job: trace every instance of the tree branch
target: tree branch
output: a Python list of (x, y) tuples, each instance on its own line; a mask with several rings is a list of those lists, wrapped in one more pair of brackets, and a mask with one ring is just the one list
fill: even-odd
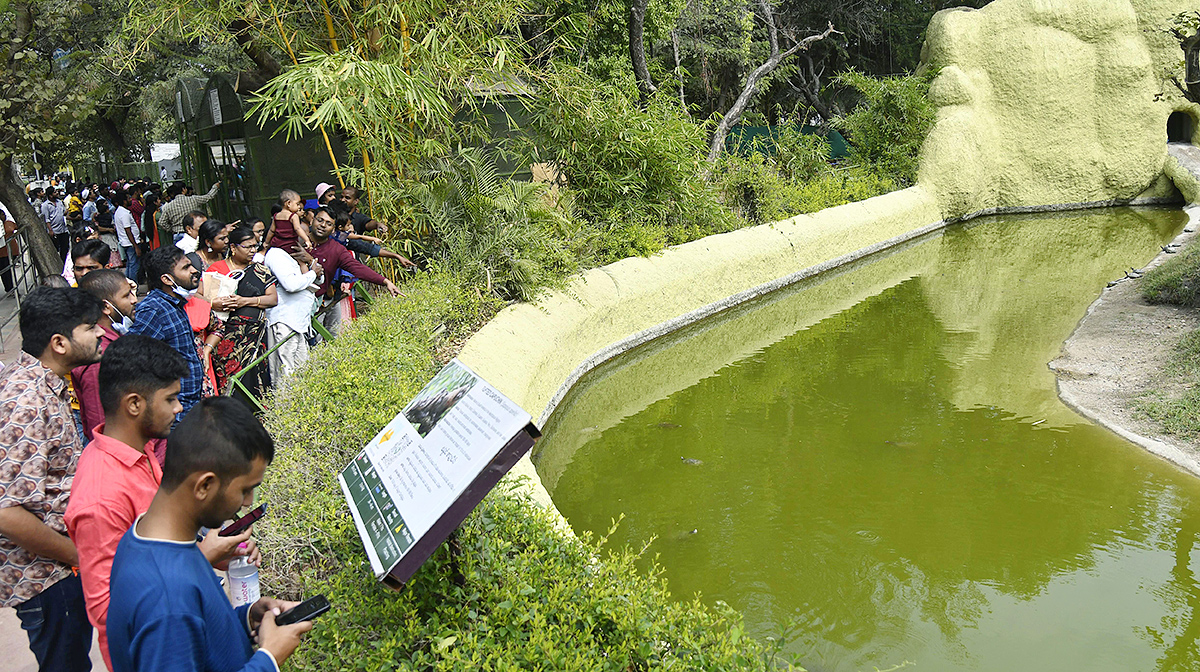
[(252, 26), (246, 21), (242, 19), (236, 19), (227, 26), (228, 32), (232, 34), (246, 56), (255, 63), (258, 69), (238, 72), (237, 92), (243, 94), (254, 92), (282, 73), (282, 67), (269, 51), (256, 41), (252, 32)]
[[(707, 159), (706, 177), (724, 148), (725, 139), (730, 129), (738, 122), (754, 96), (759, 82), (773, 71), (788, 57), (802, 50), (806, 50), (813, 44), (829, 37), (834, 34), (843, 34), (830, 23), (825, 31), (802, 39), (784, 52), (777, 52), (777, 43), (772, 49), (772, 56), (751, 72), (747, 79), (742, 91), (729, 110), (717, 125), (712, 138)], [(766, 0), (760, 0), (760, 5), (764, 10), (770, 34), (777, 35), (774, 19)], [(773, 43), (777, 38), (772, 38)]]

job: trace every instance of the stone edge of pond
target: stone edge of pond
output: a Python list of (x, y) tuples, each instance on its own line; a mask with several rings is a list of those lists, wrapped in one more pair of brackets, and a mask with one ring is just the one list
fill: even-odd
[[(458, 357), (543, 424), (574, 384), (600, 364), (659, 337), (786, 286), (892, 248), (959, 222), (990, 215), (1065, 211), (1125, 205), (1158, 205), (1178, 202), (1177, 198), (1160, 196), (1049, 205), (990, 208), (949, 220), (941, 218), (936, 198), (921, 185), (783, 221), (721, 234), (673, 247), (654, 257), (625, 259), (576, 276), (564, 290), (547, 293), (534, 304), (520, 303), (505, 308), (468, 341)], [(555, 508), (528, 455), (513, 468), (512, 476), (527, 476), (530, 497), (547, 508)]]
[[(1153, 420), (1136, 421), (1128, 402), (1143, 390), (1139, 382), (1141, 376), (1123, 370), (1146, 359), (1142, 345), (1151, 339), (1104, 338), (1104, 325), (1127, 322), (1130, 310), (1161, 313), (1165, 319), (1172, 319), (1170, 313), (1180, 311), (1178, 307), (1146, 305), (1136, 284), (1126, 282), (1105, 289), (1091, 305), (1069, 337), (1064, 341), (1061, 354), (1047, 365), (1055, 375), (1059, 399), (1072, 410), (1154, 455), (1192, 474), (1200, 476), (1200, 445), (1167, 435)], [(1128, 362), (1116, 371), (1097, 370), (1095, 363), (1104, 357), (1096, 352), (1096, 340), (1103, 340), (1108, 347), (1127, 353)], [(1171, 243), (1182, 246), (1195, 244), (1200, 234), (1194, 230), (1200, 225), (1200, 206), (1194, 203), (1185, 208), (1190, 220), (1184, 230)], [(1166, 261), (1168, 253), (1164, 251), (1157, 255), (1140, 270), (1146, 271)]]

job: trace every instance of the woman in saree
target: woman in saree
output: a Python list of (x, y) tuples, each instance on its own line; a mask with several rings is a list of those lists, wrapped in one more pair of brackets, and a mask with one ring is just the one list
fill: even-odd
[[(258, 242), (252, 230), (241, 226), (228, 234), (229, 258), (211, 263), (206, 272), (221, 274), (236, 282), (236, 291), (213, 299), (212, 310), (227, 313), (222, 334), (212, 353), (212, 362), (218, 391), (226, 391), (233, 377), (265, 351), (265, 311), (278, 303), (278, 297), (274, 277), (264, 264), (253, 262), (253, 257), (258, 248)], [(266, 366), (260, 365), (242, 377), (242, 383), (257, 397), (269, 384)]]

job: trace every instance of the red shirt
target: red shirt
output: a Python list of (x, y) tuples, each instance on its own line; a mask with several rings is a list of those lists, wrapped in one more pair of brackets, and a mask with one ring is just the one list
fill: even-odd
[(147, 443), (142, 453), (120, 441), (105, 436), (102, 424), (95, 428), (93, 440), (88, 444), (79, 460), (65, 517), (68, 532), (78, 551), (80, 571), (88, 617), (98, 632), (101, 651), (106, 664), (111, 670), (106, 627), (111, 567), (119, 542), (138, 516), (147, 510), (161, 482), (162, 471), (158, 461), (152, 457), (153, 441)]
[[(104, 412), (100, 400), (98, 388), (98, 374), (100, 366), (99, 361), (91, 364), (72, 369), (71, 374), (74, 389), (79, 402), (81, 418), (85, 437), (89, 442), (93, 437), (93, 429), (104, 422)], [(102, 353), (120, 335), (106, 326), (100, 340), (100, 348)]]
[(321, 265), (324, 271), (324, 278), (318, 289), (318, 296), (324, 295), (329, 285), (330, 280), (335, 277), (339, 269), (343, 269), (364, 281), (379, 285), (383, 285), (387, 282), (385, 278), (375, 271), (358, 261), (348, 249), (331, 238), (316, 246), (309, 252)]

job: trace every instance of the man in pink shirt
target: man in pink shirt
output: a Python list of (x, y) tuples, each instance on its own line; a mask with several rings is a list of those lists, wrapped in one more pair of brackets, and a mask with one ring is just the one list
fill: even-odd
[[(79, 288), (102, 301), (104, 305), (103, 313), (98, 325), (105, 331), (100, 340), (101, 353), (131, 326), (137, 297), (130, 284), (121, 272), (111, 269), (101, 269), (88, 274), (79, 281)], [(92, 431), (96, 426), (104, 422), (104, 411), (101, 404), (97, 379), (100, 366), (99, 361), (85, 366), (77, 367), (71, 371), (72, 382), (79, 404), (85, 438), (89, 441), (93, 438)]]
[[(140, 514), (146, 512), (162, 480), (162, 468), (151, 452), (155, 439), (166, 438), (181, 406), (178, 399), (181, 378), (188, 373), (185, 362), (170, 346), (154, 338), (131, 333), (112, 342), (104, 354), (98, 377), (100, 400), (105, 412), (105, 422), (94, 428), (93, 437), (80, 458), (65, 517), (68, 532), (78, 551), (84, 598), (89, 619), (97, 629), (102, 656), (111, 669), (106, 628), (111, 566), (119, 541)], [(221, 538), (213, 531), (199, 546), (212, 563), (223, 564), (234, 554), (238, 543), (245, 543), (253, 551), (249, 530), (239, 535)]]

